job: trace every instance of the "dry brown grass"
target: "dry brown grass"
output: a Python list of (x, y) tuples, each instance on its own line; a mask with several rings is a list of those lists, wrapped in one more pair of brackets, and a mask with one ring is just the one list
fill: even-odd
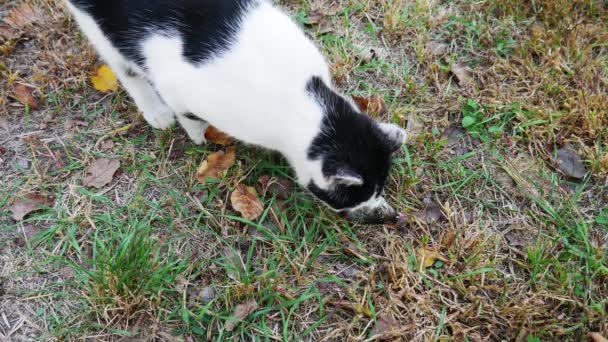
[[(42, 16), (17, 39), (0, 41), (0, 149), (0, 207), (0, 333), (14, 340), (127, 339), (121, 329), (145, 339), (190, 340), (226, 338), (225, 319), (239, 303), (254, 297), (261, 309), (239, 328), (233, 338), (297, 339), (317, 341), (372, 340), (428, 341), (585, 340), (590, 331), (608, 336), (607, 310), (608, 284), (608, 229), (596, 221), (608, 202), (608, 31), (606, 2), (589, 0), (485, 1), (281, 1), (299, 19), (309, 10), (337, 6), (342, 10), (326, 17), (325, 32), (315, 36), (331, 62), (338, 86), (349, 94), (384, 96), (390, 112), (382, 118), (409, 126), (411, 134), (406, 153), (398, 156), (387, 194), (404, 214), (397, 226), (351, 227), (297, 193), (285, 202), (264, 201), (269, 217), (255, 227), (236, 220), (228, 201), (231, 188), (262, 173), (286, 174), (278, 158), (239, 145), (236, 166), (219, 184), (202, 187), (194, 181), (198, 164), (214, 147), (192, 148), (179, 130), (155, 134), (142, 124), (112, 138), (115, 146), (102, 153), (95, 143), (106, 134), (134, 120), (136, 113), (126, 94), (99, 95), (87, 85), (87, 76), (100, 61), (73, 24), (53, 0), (34, 0)], [(156, 214), (149, 224), (163, 253), (188, 265), (163, 297), (121, 289), (115, 274), (93, 283), (75, 281), (64, 264), (87, 265), (95, 243), (135, 220), (143, 220), (150, 211)], [(84, 167), (100, 155), (118, 156), (124, 165), (112, 185), (95, 194), (85, 192), (79, 184)], [(5, 212), (15, 195), (35, 190), (55, 194), (56, 206), (25, 222), (14, 223)], [(484, 143), (460, 126), (467, 98), (483, 107), (482, 117), (505, 121), (504, 130)], [(584, 180), (567, 179), (555, 169), (555, 147), (572, 142), (592, 174)], [(11, 96), (16, 83), (31, 86), (44, 105), (29, 112)], [(217, 294), (210, 305), (200, 302), (201, 292), (212, 288)], [(0, 18), (19, 3), (0, 3)], [(454, 64), (466, 69), (465, 76), (455, 74)], [(423, 265), (430, 252), (439, 262)], [(33, 233), (40, 232), (44, 238), (39, 245)], [(362, 55), (372, 48), (375, 56)]]

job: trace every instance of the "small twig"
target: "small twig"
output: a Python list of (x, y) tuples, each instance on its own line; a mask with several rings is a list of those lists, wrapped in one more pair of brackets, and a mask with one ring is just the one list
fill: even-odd
[(99, 146), (102, 142), (108, 138), (129, 130), (134, 127), (137, 123), (135, 122), (114, 130), (108, 133), (103, 136), (97, 141), (95, 145), (95, 149), (99, 150)]

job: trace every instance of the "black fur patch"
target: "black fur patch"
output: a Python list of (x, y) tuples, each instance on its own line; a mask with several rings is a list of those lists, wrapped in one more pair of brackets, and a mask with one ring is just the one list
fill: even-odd
[(137, 77), (140, 75), (132, 69), (127, 67), (124, 71), (125, 71), (125, 74), (129, 77), (133, 77), (131, 78)]
[(362, 114), (341, 96), (328, 87), (319, 77), (312, 77), (307, 86), (308, 92), (317, 99), (326, 112), (323, 120), (321, 133), (314, 139), (307, 156), (312, 160), (322, 159), (322, 172), (327, 177), (334, 175), (340, 168), (347, 168), (363, 177), (364, 182), (363, 186), (337, 186), (334, 190), (326, 191), (321, 189), (314, 183), (309, 184), (308, 189), (319, 198), (335, 209), (352, 208), (378, 194), (382, 192), (391, 164), (392, 149), (385, 136), (375, 121), (366, 115)]
[(204, 122), (205, 120), (197, 116), (192, 113), (187, 113), (183, 114), (183, 116), (190, 120)]
[(258, 4), (258, 0), (68, 0), (75, 6), (92, 16), (112, 43), (128, 58), (143, 67), (143, 58), (139, 43), (151, 32), (165, 31), (178, 33), (184, 41), (184, 55), (192, 63), (203, 62), (229, 49), (233, 43), (238, 29), (240, 20), (244, 15), (247, 9)]

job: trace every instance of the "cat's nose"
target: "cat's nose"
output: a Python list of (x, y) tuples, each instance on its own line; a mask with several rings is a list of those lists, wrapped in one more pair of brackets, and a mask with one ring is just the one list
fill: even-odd
[(383, 202), (383, 205), (373, 208), (366, 209), (362, 209), (351, 211), (346, 215), (346, 219), (356, 222), (370, 224), (376, 224), (391, 223), (396, 222), (398, 216), (396, 210), (389, 205)]

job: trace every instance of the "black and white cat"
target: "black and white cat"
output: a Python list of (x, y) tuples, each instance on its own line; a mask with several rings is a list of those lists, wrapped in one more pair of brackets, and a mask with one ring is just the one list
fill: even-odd
[(362, 113), (347, 99), (333, 89), (328, 66), (318, 49), (289, 17), (266, 0), (68, 0), (67, 5), (81, 28), (103, 58), (114, 71), (150, 125), (158, 129), (166, 129), (177, 120), (196, 144), (204, 143), (204, 130), (210, 124), (244, 142), (278, 151), (284, 155), (295, 170), (299, 183), (332, 208), (352, 220), (380, 222), (394, 218), (396, 214), (383, 197), (383, 190), (391, 163), (391, 154), (402, 146), (406, 136), (404, 130), (392, 124), (378, 123)]

